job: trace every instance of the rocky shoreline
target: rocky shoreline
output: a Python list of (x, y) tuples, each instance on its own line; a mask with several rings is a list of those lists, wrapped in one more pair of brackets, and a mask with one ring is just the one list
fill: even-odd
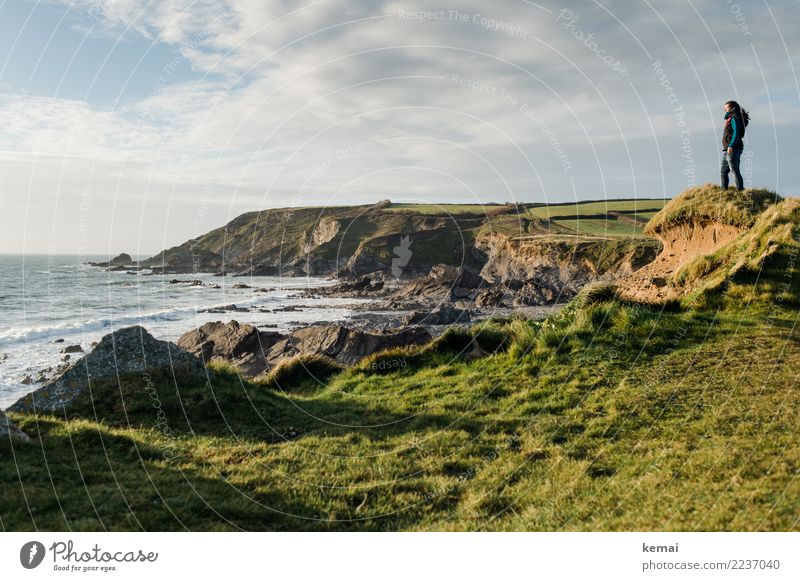
[[(390, 270), (380, 269), (362, 275), (336, 278), (333, 285), (296, 290), (291, 299), (307, 299), (307, 303), (276, 306), (227, 304), (198, 311), (210, 315), (230, 315), (252, 313), (286, 313), (312, 311), (319, 308), (318, 299), (352, 299), (352, 303), (338, 305), (353, 312), (344, 320), (285, 320), (282, 325), (288, 332), (278, 332), (276, 324), (256, 326), (234, 320), (226, 322), (211, 320), (184, 334), (171, 346), (206, 362), (223, 360), (233, 364), (245, 377), (256, 378), (268, 373), (284, 360), (303, 355), (324, 355), (345, 366), (357, 363), (365, 357), (384, 349), (424, 344), (454, 325), (466, 326), (491, 318), (542, 318), (556, 311), (590, 282), (616, 278), (636, 268), (643, 257), (636, 253), (621, 254), (608, 264), (587, 259), (592, 253), (559, 259), (548, 245), (547, 251), (522, 243), (511, 245), (508, 240), (487, 238), (482, 244), (485, 259), (471, 268), (440, 263), (432, 266), (419, 277), (393, 276)], [(52, 391), (53, 384), (73, 372), (77, 363), (93, 356), (94, 350), (81, 357), (83, 350), (79, 344), (64, 347), (59, 364), (31, 372), (21, 383), (43, 385), (34, 393)], [(166, 269), (133, 259), (124, 253), (108, 261), (88, 263), (99, 268), (139, 275), (166, 273)], [(222, 289), (224, 285), (195, 278), (174, 278), (165, 282), (170, 285)], [(253, 295), (276, 290), (238, 282), (225, 287), (235, 289), (252, 289)], [(217, 263), (210, 270), (215, 275), (226, 275)]]
[[(64, 345), (59, 364), (31, 373), (22, 383), (42, 385), (9, 407), (12, 411), (53, 411), (82, 392), (89, 382), (112, 377), (119, 372), (141, 372), (167, 366), (176, 360), (199, 377), (209, 362), (222, 361), (232, 364), (242, 376), (252, 379), (263, 378), (285, 361), (302, 356), (324, 356), (344, 367), (354, 365), (373, 354), (386, 349), (424, 345), (453, 325), (465, 326), (494, 317), (542, 318), (555, 311), (573, 292), (539, 292), (535, 299), (526, 295), (524, 284), (516, 289), (488, 282), (479, 275), (462, 268), (436, 264), (427, 275), (411, 280), (388, 278), (381, 273), (340, 281), (333, 285), (300, 290), (290, 296), (307, 300), (305, 304), (273, 307), (226, 305), (201, 311), (210, 315), (263, 312), (288, 313), (322, 308), (315, 301), (322, 298), (353, 299), (341, 306), (355, 312), (344, 321), (285, 322), (289, 332), (279, 332), (274, 325), (255, 326), (232, 319), (227, 322), (211, 320), (183, 334), (174, 343), (155, 339), (141, 326), (128, 327), (109, 334), (86, 350), (79, 345)], [(209, 284), (195, 279), (171, 279), (168, 284), (193, 286)], [(254, 294), (275, 290), (236, 283), (238, 289), (252, 289)], [(111, 262), (95, 264), (104, 268), (114, 268)]]

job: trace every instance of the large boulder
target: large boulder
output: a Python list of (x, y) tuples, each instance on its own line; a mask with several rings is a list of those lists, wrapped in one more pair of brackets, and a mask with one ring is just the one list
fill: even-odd
[(257, 376), (268, 368), (265, 352), (285, 336), (279, 333), (261, 331), (251, 325), (232, 320), (228, 324), (219, 321), (207, 323), (196, 329), (183, 334), (176, 343), (179, 347), (199, 357), (205, 362), (216, 360), (225, 360), (234, 363), (244, 375)]
[(129, 266), (133, 264), (132, 258), (129, 254), (125, 253), (121, 253), (115, 257), (109, 262), (109, 266)]
[(140, 325), (121, 329), (105, 336), (91, 352), (76, 361), (63, 372), (47, 382), (39, 389), (25, 396), (7, 409), (17, 412), (54, 412), (66, 407), (93, 382), (117, 379), (126, 375), (169, 371), (184, 376), (195, 376), (201, 382), (206, 380), (206, 372), (203, 363), (199, 358), (170, 342), (157, 340)]
[(8, 418), (2, 410), (0, 410), (0, 440), (7, 438), (17, 439), (26, 441), (31, 438), (24, 432), (12, 421)]
[(272, 365), (279, 363), (282, 359), (303, 354), (317, 354), (327, 356), (344, 365), (351, 365), (376, 352), (395, 347), (425, 344), (431, 340), (431, 335), (421, 327), (412, 327), (395, 332), (373, 333), (350, 329), (336, 325), (317, 325), (296, 330), (285, 339), (276, 343), (267, 354), (267, 358)]

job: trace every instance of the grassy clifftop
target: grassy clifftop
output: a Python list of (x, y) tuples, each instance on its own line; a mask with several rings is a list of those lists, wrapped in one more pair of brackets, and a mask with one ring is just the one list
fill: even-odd
[(377, 270), (389, 272), (395, 249), (407, 236), (412, 244), (406, 275), (422, 274), (436, 263), (459, 265), (471, 262), (475, 240), (487, 233), (498, 232), (512, 237), (535, 235), (582, 235), (607, 238), (641, 236), (647, 218), (663, 206), (665, 200), (611, 200), (602, 202), (547, 205), (425, 205), (381, 203), (367, 206), (274, 209), (243, 214), (224, 226), (162, 252), (143, 262), (149, 266), (166, 266), (176, 272), (191, 272), (196, 269), (261, 274), (288, 273), (326, 275), (340, 273), (361, 275)]
[(701, 279), (723, 269), (727, 282), (706, 292), (707, 299), (658, 306), (621, 301), (610, 286), (590, 286), (558, 314), (538, 323), (519, 320), (492, 321), (469, 329), (454, 328), (426, 348), (388, 351), (319, 381), (294, 373), (277, 387), (241, 381), (230, 369), (218, 367), (210, 385), (187, 385), (170, 377), (154, 378), (158, 406), (139, 378), (123, 378), (121, 385), (98, 386), (69, 419), (12, 414), (12, 419), (36, 438), (33, 443), (13, 442), (0, 451), (0, 522), (7, 529), (418, 530), (800, 530), (800, 416), (796, 387), (800, 356), (797, 322), (800, 317), (800, 273), (797, 269), (799, 212), (797, 200), (785, 200), (758, 213), (740, 240), (713, 259), (720, 262)]
[(713, 184), (706, 185), (690, 189), (673, 199), (647, 223), (645, 232), (652, 236), (682, 224), (715, 222), (740, 228), (748, 228), (752, 226), (759, 215), (770, 206), (779, 202), (783, 199), (774, 192), (764, 189), (751, 189), (740, 191), (729, 189), (725, 190)]

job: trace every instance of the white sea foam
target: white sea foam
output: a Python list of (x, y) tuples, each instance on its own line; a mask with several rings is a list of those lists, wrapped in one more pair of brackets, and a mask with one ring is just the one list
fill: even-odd
[[(311, 322), (344, 320), (352, 314), (343, 305), (362, 301), (351, 299), (311, 299), (292, 296), (300, 289), (331, 284), (321, 279), (261, 277), (225, 279), (206, 274), (179, 276), (134, 276), (83, 265), (82, 260), (108, 260), (104, 257), (26, 256), (23, 263), (22, 257), (2, 256), (0, 260), (0, 351), (5, 357), (0, 363), (0, 409), (5, 408), (23, 395), (37, 388), (35, 384), (23, 385), (21, 380), (47, 367), (55, 368), (61, 360), (61, 350), (65, 345), (78, 344), (88, 351), (93, 343), (112, 331), (131, 325), (142, 325), (157, 338), (175, 340), (183, 333), (208, 321), (236, 319), (241, 322), (264, 326), (269, 325), (282, 331)], [(168, 283), (171, 278), (197, 279), (220, 284), (222, 289)], [(256, 307), (253, 312), (202, 313), (231, 304), (241, 307)], [(288, 305), (315, 307), (304, 311), (274, 312), (261, 313), (258, 308), (269, 310)], [(252, 289), (232, 289), (236, 282), (247, 283)], [(254, 289), (267, 287), (277, 290), (258, 293)]]

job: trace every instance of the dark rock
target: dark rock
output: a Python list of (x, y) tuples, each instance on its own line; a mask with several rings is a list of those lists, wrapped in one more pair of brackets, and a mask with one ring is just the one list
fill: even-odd
[(465, 324), (470, 322), (470, 316), (469, 311), (458, 309), (448, 305), (443, 305), (430, 311), (416, 311), (410, 314), (405, 320), (405, 324), (409, 325), (414, 324), (441, 325), (448, 325), (456, 323)]
[(48, 368), (47, 370), (43, 370), (39, 371), (33, 380), (33, 383), (43, 383), (47, 381), (48, 377), (47, 373), (48, 371), (52, 371), (52, 368)]
[(340, 284), (340, 290), (345, 291), (349, 290), (354, 291), (363, 290), (367, 288), (371, 285), (371, 280), (368, 276), (364, 276), (352, 281), (345, 281)]
[(446, 300), (458, 300), (473, 296), (474, 289), (479, 289), (487, 285), (486, 281), (481, 277), (463, 268), (443, 264), (439, 264), (432, 267), (428, 275), (410, 282), (392, 295), (392, 301), (426, 300), (432, 303), (440, 303)]
[(66, 347), (64, 347), (61, 351), (62, 354), (77, 353), (81, 353), (83, 352), (83, 348), (78, 344), (74, 344), (76, 345), (70, 345)]
[(206, 372), (202, 363), (197, 357), (169, 342), (157, 340), (139, 325), (121, 329), (103, 337), (95, 349), (37, 390), (25, 396), (12, 405), (9, 409), (18, 412), (54, 412), (66, 407), (93, 382), (104, 380), (113, 380), (126, 375), (148, 372), (170, 371), (197, 377), (197, 381), (205, 382)]
[(537, 306), (554, 304), (556, 302), (569, 300), (577, 294), (577, 290), (567, 286), (558, 287), (550, 286), (548, 282), (540, 280), (529, 280), (517, 291), (513, 301), (513, 306)]
[(244, 283), (237, 283), (231, 286), (232, 289), (247, 289), (251, 288), (250, 286)]
[(433, 302), (440, 302), (447, 299), (450, 292), (450, 284), (439, 279), (435, 279), (428, 277), (423, 277), (410, 282), (392, 295), (393, 302), (424, 299)]
[(125, 253), (121, 253), (109, 261), (109, 266), (115, 267), (118, 266), (129, 266), (133, 264), (132, 258), (129, 254)]
[(280, 270), (277, 266), (269, 264), (258, 264), (234, 273), (234, 276), (278, 276), (281, 274)]
[(26, 441), (30, 440), (30, 437), (17, 426), (14, 422), (10, 420), (2, 410), (0, 410), (0, 440), (4, 440), (7, 438), (11, 438)]
[(206, 362), (213, 360), (224, 360), (233, 362), (246, 375), (258, 375), (267, 369), (264, 352), (286, 336), (273, 332), (260, 331), (249, 324), (242, 324), (234, 320), (228, 323), (216, 322), (207, 323), (196, 329), (182, 335), (176, 343), (179, 347), (199, 357)]
[(462, 267), (457, 267), (443, 264), (439, 264), (432, 267), (428, 275), (430, 279), (442, 281), (453, 287), (461, 287), (471, 289), (479, 288), (486, 285), (486, 281), (481, 277)]
[(121, 253), (109, 261), (97, 262), (91, 261), (87, 263), (92, 266), (103, 267), (112, 267), (111, 270), (125, 270), (125, 268), (134, 264), (134, 262), (129, 254), (125, 253)]
[(470, 297), (475, 291), (471, 289), (463, 287), (454, 287), (451, 292), (451, 297), (454, 299), (464, 299)]
[(321, 296), (333, 296), (351, 298), (367, 298), (372, 297), (375, 293), (379, 293), (384, 289), (385, 283), (382, 276), (366, 275), (352, 279), (342, 279), (337, 285), (315, 289), (316, 293)]
[(34, 378), (30, 375), (26, 375), (20, 382), (21, 384), (28, 385), (34, 382)]
[(487, 288), (478, 294), (475, 299), (475, 306), (478, 308), (487, 308), (504, 306), (509, 294), (506, 290), (499, 286), (497, 287)]
[(213, 313), (218, 314), (232, 311), (235, 312), (248, 312), (248, 308), (240, 307), (234, 304), (228, 304), (220, 307), (205, 309), (198, 312)]
[(211, 251), (199, 249), (195, 247), (179, 247), (162, 252), (155, 256), (140, 262), (140, 266), (150, 267), (153, 273), (179, 273), (216, 272), (223, 266), (223, 257)]
[(64, 343), (65, 341), (65, 339), (61, 338), (54, 340), (53, 343)]
[(316, 354), (328, 356), (344, 365), (352, 365), (373, 353), (394, 347), (425, 344), (431, 340), (431, 335), (421, 327), (412, 327), (395, 332), (373, 333), (350, 329), (337, 325), (317, 325), (296, 330), (286, 338), (276, 343), (266, 355), (271, 366), (279, 363), (282, 359), (302, 354)]

